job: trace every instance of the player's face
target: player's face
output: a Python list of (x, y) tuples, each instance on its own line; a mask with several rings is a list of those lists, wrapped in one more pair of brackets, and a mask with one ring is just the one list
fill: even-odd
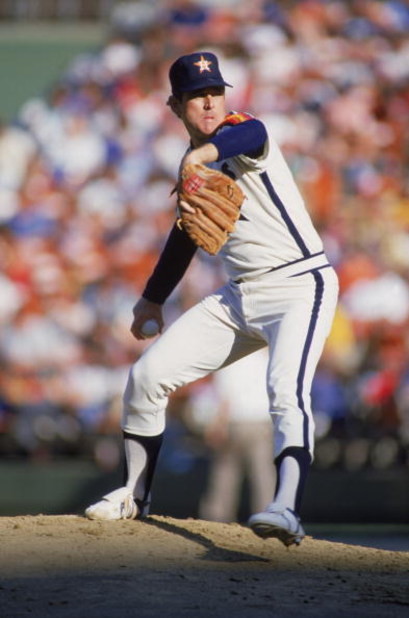
[(180, 116), (186, 127), (195, 145), (202, 143), (215, 131), (226, 115), (224, 87), (213, 87), (195, 91), (188, 93), (184, 93), (180, 105)]

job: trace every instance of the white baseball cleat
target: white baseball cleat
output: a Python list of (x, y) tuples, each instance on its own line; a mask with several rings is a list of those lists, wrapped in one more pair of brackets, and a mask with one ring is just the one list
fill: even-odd
[(258, 513), (250, 517), (248, 524), (255, 534), (263, 538), (278, 538), (285, 546), (289, 546), (293, 544), (299, 545), (305, 536), (305, 532), (297, 515), (290, 509), (278, 504), (271, 503), (264, 512)]
[(126, 487), (122, 487), (107, 494), (98, 502), (88, 507), (85, 511), (86, 517), (92, 520), (112, 520), (135, 519), (138, 514), (138, 507), (130, 490)]

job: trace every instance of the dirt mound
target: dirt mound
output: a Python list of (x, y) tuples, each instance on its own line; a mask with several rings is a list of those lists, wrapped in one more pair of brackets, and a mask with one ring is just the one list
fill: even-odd
[(235, 618), (312, 616), (403, 617), (409, 613), (409, 553), (394, 552), (329, 542), (307, 537), (299, 547), (286, 548), (277, 540), (264, 541), (239, 524), (227, 524), (153, 516), (143, 521), (121, 522), (92, 522), (77, 516), (39, 516), (0, 517), (1, 552), (0, 557), (1, 580), (0, 587), (1, 615), (8, 618), (56, 616), (60, 618), (127, 618), (219, 617), (234, 614)]

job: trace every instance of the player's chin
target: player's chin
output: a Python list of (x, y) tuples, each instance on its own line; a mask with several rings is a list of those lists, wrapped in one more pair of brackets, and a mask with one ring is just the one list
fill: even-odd
[(203, 136), (207, 138), (208, 137), (212, 135), (216, 130), (220, 123), (214, 119), (205, 120), (201, 123), (200, 130)]

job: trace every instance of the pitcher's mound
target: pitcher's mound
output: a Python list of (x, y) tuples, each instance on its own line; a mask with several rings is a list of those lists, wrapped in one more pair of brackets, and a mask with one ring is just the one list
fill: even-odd
[(385, 551), (318, 540), (307, 536), (299, 547), (286, 548), (276, 539), (262, 540), (240, 524), (227, 524), (153, 516), (141, 521), (100, 522), (90, 521), (78, 516), (39, 516), (0, 517), (0, 585), (1, 615), (8, 618), (32, 617), (83, 618), (174, 618), (191, 617), (222, 618), (339, 617), (406, 617), (409, 612), (409, 553)]

